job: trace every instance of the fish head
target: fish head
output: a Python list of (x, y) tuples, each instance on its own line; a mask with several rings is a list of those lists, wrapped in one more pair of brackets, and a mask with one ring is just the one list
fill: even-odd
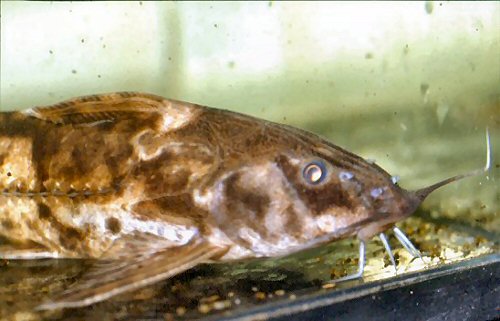
[[(411, 195), (397, 185), (391, 175), (375, 164), (345, 150), (311, 133), (285, 126), (273, 124), (251, 136), (245, 136), (244, 140), (235, 138), (232, 143), (238, 151), (229, 157), (231, 149), (226, 144), (226, 157), (224, 168), (212, 189), (213, 200), (211, 208), (219, 227), (233, 240), (253, 249), (261, 247), (265, 255), (285, 254), (292, 248), (298, 249), (354, 235), (368, 238), (411, 214), (416, 207)], [(271, 247), (279, 252), (269, 252)]]
[(284, 175), (293, 195), (298, 199), (307, 215), (318, 228), (318, 235), (320, 239), (330, 240), (355, 235), (363, 239), (368, 239), (383, 231), (412, 214), (421, 202), (414, 195), (399, 186), (396, 179), (372, 161), (366, 160), (318, 137), (314, 142), (310, 142), (309, 148), (280, 153), (275, 159), (275, 163)]

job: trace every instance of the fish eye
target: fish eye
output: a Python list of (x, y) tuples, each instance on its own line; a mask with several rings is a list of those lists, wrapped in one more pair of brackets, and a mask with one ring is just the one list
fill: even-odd
[(312, 184), (318, 184), (322, 182), (326, 176), (327, 172), (325, 164), (321, 161), (312, 161), (305, 166), (303, 172), (303, 176), (307, 183)]

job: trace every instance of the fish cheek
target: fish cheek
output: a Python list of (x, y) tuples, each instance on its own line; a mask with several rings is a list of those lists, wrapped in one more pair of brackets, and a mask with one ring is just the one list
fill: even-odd
[(296, 193), (290, 185), (281, 171), (271, 162), (261, 162), (229, 174), (217, 186), (224, 186), (220, 190), (221, 197), (217, 207), (213, 212), (218, 226), (231, 240), (243, 247), (259, 251), (273, 251), (281, 247), (287, 242), (293, 242), (304, 239), (305, 222), (307, 214), (304, 212)]
[(239, 210), (250, 213), (255, 219), (262, 220), (265, 216), (268, 210), (270, 202), (269, 196), (258, 191), (244, 186), (239, 174), (235, 173), (226, 180), (225, 191), (225, 195), (227, 199), (227, 206), (228, 212), (235, 212)]
[(270, 235), (264, 224), (265, 219), (268, 212), (271, 200), (269, 196), (262, 187), (258, 188), (251, 183), (247, 181), (242, 173), (238, 172), (234, 172), (224, 179), (221, 201), (215, 213), (215, 218), (218, 226), (228, 237), (237, 243), (245, 247), (249, 245), (246, 241), (240, 238), (239, 234), (241, 229), (250, 228), (262, 238), (268, 238)]
[(354, 209), (355, 205), (348, 191), (344, 190), (339, 183), (324, 184), (321, 188), (314, 187), (310, 188), (303, 188), (299, 193), (301, 198), (309, 209), (311, 209), (312, 213), (316, 215), (321, 215), (330, 209), (338, 208), (349, 209)]

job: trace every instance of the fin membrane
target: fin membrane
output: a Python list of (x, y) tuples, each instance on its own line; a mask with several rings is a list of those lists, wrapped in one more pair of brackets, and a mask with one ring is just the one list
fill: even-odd
[(159, 96), (144, 94), (123, 92), (118, 93), (88, 96), (73, 99), (55, 105), (43, 107), (37, 107), (24, 111), (27, 115), (50, 122), (58, 124), (79, 124), (92, 123), (106, 121), (111, 121), (128, 117), (132, 114), (143, 114), (160, 113), (161, 106), (164, 106), (167, 101)]
[[(226, 252), (227, 248), (213, 245), (201, 239), (197, 238), (182, 246), (159, 248), (158, 244), (147, 242), (143, 239), (138, 241), (139, 245), (135, 244), (133, 240), (118, 241), (116, 246), (112, 246), (111, 252), (120, 252), (120, 259), (104, 260), (99, 262), (83, 275), (79, 281), (62, 294), (51, 301), (38, 306), (37, 310), (49, 310), (61, 308), (70, 308), (81, 307), (105, 300), (113, 296), (140, 288), (168, 278), (187, 270), (214, 257), (218, 257)], [(149, 243), (151, 247), (145, 247)]]

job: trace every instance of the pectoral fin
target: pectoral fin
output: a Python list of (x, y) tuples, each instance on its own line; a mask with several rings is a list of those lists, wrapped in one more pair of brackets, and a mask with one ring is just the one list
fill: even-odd
[(168, 278), (187, 270), (214, 257), (219, 256), (226, 252), (227, 248), (216, 246), (198, 238), (185, 245), (160, 249), (157, 243), (150, 243), (151, 247), (146, 247), (145, 238), (139, 237), (138, 245), (132, 240), (120, 241), (110, 249), (111, 256), (115, 258), (118, 253), (121, 259), (106, 260), (100, 261), (82, 276), (80, 280), (70, 288), (52, 301), (38, 306), (38, 310), (48, 310), (62, 308), (70, 308), (86, 306), (104, 300), (121, 293), (134, 290)]
[(0, 245), (0, 259), (11, 260), (31, 260), (35, 259), (56, 258), (61, 258), (61, 255), (56, 251), (50, 251), (43, 247), (35, 244), (31, 244), (21, 245), (15, 246), (7, 244), (8, 245)]

